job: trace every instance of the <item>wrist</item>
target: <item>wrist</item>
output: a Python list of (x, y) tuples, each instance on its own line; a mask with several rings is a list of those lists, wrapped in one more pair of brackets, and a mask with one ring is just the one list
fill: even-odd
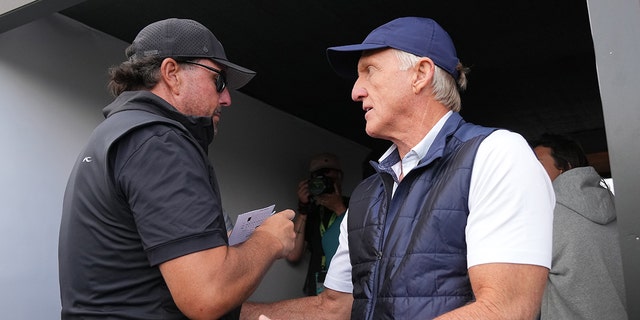
[(284, 251), (285, 247), (278, 237), (277, 237), (270, 232), (259, 227), (255, 229), (255, 230), (249, 239), (244, 243), (252, 243), (252, 246), (258, 245), (261, 249), (259, 250), (266, 252), (272, 252), (272, 254), (275, 259), (279, 259), (286, 256)]
[(297, 215), (295, 219), (294, 227), (295, 229), (294, 230), (297, 235), (303, 233), (306, 223), (306, 215)]

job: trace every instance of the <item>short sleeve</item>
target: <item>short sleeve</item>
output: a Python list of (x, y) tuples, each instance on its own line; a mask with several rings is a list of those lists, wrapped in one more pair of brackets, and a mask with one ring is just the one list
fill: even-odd
[(128, 141), (119, 143), (115, 166), (116, 183), (127, 200), (144, 249), (147, 253), (150, 265), (155, 265), (183, 255), (219, 246), (226, 245), (226, 233), (219, 194), (212, 186), (208, 161), (203, 158), (196, 146), (180, 132), (175, 129), (156, 125), (156, 130), (150, 135), (147, 130), (128, 138)]
[(330, 289), (341, 292), (352, 293), (353, 287), (351, 276), (351, 266), (349, 254), (347, 224), (349, 211), (347, 210), (340, 226), (339, 244), (337, 250), (332, 259), (324, 282), (324, 286)]
[(471, 178), (469, 201), (469, 214), (466, 231), (468, 267), (486, 263), (513, 263), (539, 265), (549, 268), (551, 263), (553, 213), (555, 198), (550, 179), (526, 142), (519, 134), (499, 129), (487, 137), (481, 144), (476, 155)]

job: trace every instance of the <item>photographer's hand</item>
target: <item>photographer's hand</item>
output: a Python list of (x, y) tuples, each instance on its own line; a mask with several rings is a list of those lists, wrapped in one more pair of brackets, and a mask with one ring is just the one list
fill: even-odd
[(309, 198), (310, 194), (308, 186), (309, 179), (305, 179), (298, 184), (297, 195), (298, 195), (299, 203), (304, 204), (308, 204), (309, 202)]
[(333, 211), (338, 215), (343, 214), (347, 209), (343, 201), (342, 196), (340, 192), (340, 188), (334, 183), (334, 192), (320, 195), (316, 197), (316, 202), (321, 205)]

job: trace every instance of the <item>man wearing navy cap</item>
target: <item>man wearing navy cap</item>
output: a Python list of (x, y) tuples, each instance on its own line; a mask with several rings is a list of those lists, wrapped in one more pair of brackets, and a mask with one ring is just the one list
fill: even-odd
[(254, 77), (254, 72), (228, 61), (221, 44), (209, 29), (196, 21), (185, 19), (168, 19), (152, 23), (142, 29), (126, 52), (127, 60), (110, 70), (110, 88), (116, 99), (102, 110), (106, 119), (96, 128), (76, 161), (65, 191), (59, 241), (59, 270), (62, 310), (60, 319), (236, 319), (242, 302), (252, 294), (264, 274), (274, 261), (287, 255), (294, 245), (293, 210), (287, 210), (273, 215), (258, 228), (247, 241), (237, 246), (229, 247), (218, 184), (207, 154), (208, 146), (213, 139), (221, 108), (231, 105), (229, 88), (238, 89)]
[(328, 48), (329, 63), (340, 76), (357, 77), (352, 90), (352, 100), (362, 103), (367, 135), (394, 143), (373, 166), (376, 172), (361, 183), (353, 192), (346, 217), (341, 225), (340, 244), (325, 278), (325, 291), (318, 296), (267, 304), (246, 304), (242, 314), (253, 320), (262, 313), (275, 319), (322, 318), (349, 319), (532, 319), (537, 315), (551, 260), (551, 240), (554, 197), (549, 178), (523, 138), (517, 133), (474, 125), (464, 121), (458, 113), (461, 106), (459, 90), (466, 88), (466, 70), (458, 60), (455, 48), (447, 32), (431, 19), (408, 17), (394, 20), (373, 30), (361, 44)]

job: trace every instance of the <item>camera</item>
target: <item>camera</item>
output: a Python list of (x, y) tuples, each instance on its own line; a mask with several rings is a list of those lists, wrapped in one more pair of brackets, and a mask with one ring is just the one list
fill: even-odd
[(310, 178), (308, 182), (308, 186), (311, 196), (316, 196), (324, 194), (333, 193), (334, 191), (334, 183), (332, 179), (326, 176), (322, 175), (315, 175)]

